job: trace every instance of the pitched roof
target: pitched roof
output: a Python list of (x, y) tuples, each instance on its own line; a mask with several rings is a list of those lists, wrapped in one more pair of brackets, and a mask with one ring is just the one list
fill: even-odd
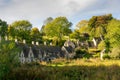
[[(43, 55), (42, 56), (46, 53), (46, 54), (50, 53), (53, 57), (58, 57), (58, 54), (61, 58), (62, 57), (64, 56), (64, 52), (60, 49), (62, 48), (58, 46), (54, 46), (40, 45), (31, 45), (31, 47), (33, 54), (35, 58), (38, 58), (39, 54)], [(15, 44), (18, 46), (16, 47), (18, 47), (23, 51), (24, 55), (24, 57), (26, 57), (27, 59), (30, 49), (30, 47), (26, 44), (20, 43)], [(65, 48), (69, 51), (67, 52), (72, 52), (72, 47), (67, 47)]]
[(74, 49), (70, 46), (66, 47), (65, 45), (64, 48), (68, 51), (66, 52), (72, 53)]

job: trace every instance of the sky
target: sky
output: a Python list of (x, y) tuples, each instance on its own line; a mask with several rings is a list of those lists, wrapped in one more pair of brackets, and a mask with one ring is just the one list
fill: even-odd
[(64, 16), (67, 17), (68, 20), (73, 23), (72, 29), (75, 29), (75, 26), (79, 21), (84, 20), (88, 20), (93, 16), (108, 14), (110, 13), (114, 15), (112, 16), (120, 20), (120, 0), (0, 0), (0, 19), (7, 21), (8, 24), (10, 24), (15, 21), (18, 20), (27, 20), (31, 22), (33, 26), (34, 27), (38, 27), (40, 29), (43, 24), (44, 20), (45, 20), (49, 17), (51, 17), (55, 18), (60, 16)]

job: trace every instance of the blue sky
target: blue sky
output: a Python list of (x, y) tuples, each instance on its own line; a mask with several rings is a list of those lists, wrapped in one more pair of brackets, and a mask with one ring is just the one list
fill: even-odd
[(84, 19), (90, 19), (92, 16), (97, 15), (101, 15), (105, 14), (112, 13), (114, 18), (120, 19), (120, 0), (0, 0), (0, 19), (7, 21), (10, 24), (15, 21), (18, 20), (28, 20), (33, 24), (33, 28), (34, 27), (42, 28), (41, 27), (44, 21), (47, 17), (52, 17), (54, 18), (60, 16), (65, 16), (69, 19), (68, 20), (72, 22), (73, 24), (72, 28), (75, 28), (75, 25), (80, 21)]

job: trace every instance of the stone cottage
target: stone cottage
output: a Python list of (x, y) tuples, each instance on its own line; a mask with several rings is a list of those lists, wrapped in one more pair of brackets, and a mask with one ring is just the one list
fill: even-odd
[(24, 43), (17, 43), (17, 45), (21, 48), (21, 52), (19, 54), (19, 58), (21, 63), (27, 63), (41, 61), (49, 61), (54, 59), (63, 57), (66, 58), (73, 58), (74, 54), (75, 56), (74, 50), (75, 46), (73, 42), (72, 41), (68, 40), (64, 43), (64, 47), (63, 45), (61, 49), (61, 47), (49, 45), (50, 46), (44, 45), (39, 45), (37, 41), (36, 43), (38, 44), (33, 44), (33, 41), (32, 44), (30, 47), (25, 43), (25, 41), (24, 39)]

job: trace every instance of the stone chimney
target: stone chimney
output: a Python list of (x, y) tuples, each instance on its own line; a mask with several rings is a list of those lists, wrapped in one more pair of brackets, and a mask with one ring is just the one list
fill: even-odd
[(45, 40), (44, 45), (47, 45), (46, 41)]
[(6, 35), (5, 38), (6, 42), (8, 39), (8, 37)]
[(26, 40), (24, 38), (23, 43), (26, 44)]
[(50, 42), (50, 46), (52, 46), (52, 42)]
[(36, 42), (37, 47), (39, 44), (39, 42)]
[(16, 44), (18, 41), (16, 38), (15, 40)]
[(34, 45), (34, 41), (32, 41), (32, 45)]

